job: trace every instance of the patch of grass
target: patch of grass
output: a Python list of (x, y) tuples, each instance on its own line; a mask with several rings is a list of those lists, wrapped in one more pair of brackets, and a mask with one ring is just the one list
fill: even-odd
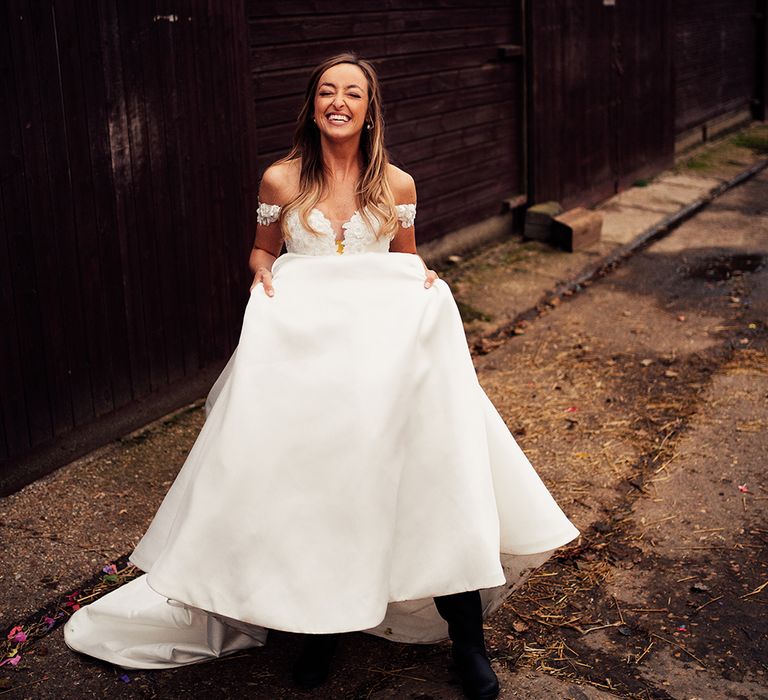
[(499, 256), (498, 263), (506, 266), (515, 264), (527, 259), (530, 258), (533, 253), (530, 247), (524, 244), (517, 248), (506, 252)]
[(732, 137), (731, 143), (739, 147), (751, 149), (756, 153), (762, 155), (768, 154), (768, 134), (751, 132), (739, 133)]
[(713, 165), (711, 153), (699, 153), (683, 162), (684, 167), (691, 170), (705, 170), (711, 168)]
[(650, 182), (650, 180), (645, 178), (640, 178), (636, 180), (632, 183), (633, 188), (634, 187), (647, 187)]
[(457, 299), (456, 302), (462, 319), (465, 324), (475, 320), (479, 320), (488, 322), (493, 320), (493, 317), (470, 305)]
[(529, 253), (527, 254), (545, 255), (556, 254), (562, 251), (554, 245), (536, 240), (525, 241), (520, 247)]

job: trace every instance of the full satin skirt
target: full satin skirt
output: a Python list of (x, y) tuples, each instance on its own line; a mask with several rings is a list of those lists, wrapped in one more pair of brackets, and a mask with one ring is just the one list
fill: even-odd
[(267, 297), (260, 282), (249, 295), (238, 346), (208, 395), (205, 424), (179, 473), (129, 560), (145, 573), (74, 613), (64, 627), (65, 642), (73, 649), (127, 668), (168, 668), (206, 660), (265, 643), (269, 629), (308, 633), (361, 631), (400, 642), (427, 643), (447, 639), (447, 629), (431, 597), (480, 588), (486, 617), (558, 548), (579, 534), (548, 492), (479, 383), (454, 298), (445, 280), (424, 288), (424, 269), (418, 257), (404, 253), (308, 256), (286, 252), (273, 263), (274, 297)]

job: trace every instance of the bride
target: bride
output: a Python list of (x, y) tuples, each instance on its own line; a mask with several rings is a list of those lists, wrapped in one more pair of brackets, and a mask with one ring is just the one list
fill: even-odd
[(266, 643), (269, 628), (306, 635), (292, 678), (304, 689), (321, 685), (327, 678), (340, 634), (358, 630), (399, 642), (430, 643), (450, 637), (454, 665), (467, 698), (496, 698), (500, 685), (487, 657), (482, 623), (553, 551), (579, 535), (534, 471), (477, 380), (455, 301), (447, 284), (417, 255), (415, 240), (416, 192), (413, 177), (388, 162), (378, 79), (372, 64), (348, 52), (327, 59), (312, 71), (289, 154), (266, 169), (259, 189), (258, 225), (249, 264), (254, 275), (238, 346), (208, 395), (205, 423), (183, 466), (129, 560), (145, 573), (74, 613), (63, 629), (69, 647), (127, 668), (159, 669), (199, 662)]

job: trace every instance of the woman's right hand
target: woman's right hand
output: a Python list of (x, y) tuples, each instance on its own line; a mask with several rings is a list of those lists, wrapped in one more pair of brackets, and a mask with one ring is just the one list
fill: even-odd
[(258, 283), (262, 282), (265, 293), (269, 296), (274, 296), (274, 290), (272, 284), (272, 275), (271, 270), (263, 266), (258, 268), (257, 269), (250, 289), (251, 293)]

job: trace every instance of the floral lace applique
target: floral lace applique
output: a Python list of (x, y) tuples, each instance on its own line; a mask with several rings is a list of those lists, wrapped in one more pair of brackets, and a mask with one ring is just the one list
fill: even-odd
[[(304, 229), (301, 224), (298, 212), (294, 209), (288, 213), (285, 224), (290, 235), (286, 239), (286, 248), (288, 252), (309, 255), (321, 255), (345, 253), (350, 254), (369, 252), (388, 252), (392, 237), (375, 238), (381, 223), (373, 216), (375, 231), (370, 229), (359, 211), (355, 211), (350, 220), (342, 224), (343, 238), (339, 241), (331, 223), (319, 208), (313, 208), (308, 215), (308, 222), (313, 229), (323, 234), (318, 236)], [(257, 221), (262, 224), (268, 224), (277, 220), (281, 209), (279, 205), (261, 203), (257, 212)], [(402, 227), (406, 228), (413, 225), (416, 213), (416, 204), (402, 204), (396, 206), (397, 215)]]
[(257, 223), (263, 225), (268, 225), (278, 220), (281, 209), (281, 205), (262, 203), (260, 203), (257, 210)]
[(402, 228), (408, 228), (413, 226), (416, 215), (416, 203), (409, 203), (405, 204), (395, 205)]
[(290, 235), (286, 240), (286, 248), (288, 252), (309, 255), (321, 255), (336, 254), (335, 234), (330, 223), (319, 210), (313, 209), (309, 212), (307, 217), (310, 227), (324, 235), (318, 236), (304, 229), (301, 224), (298, 211), (294, 209), (287, 215), (286, 226)]

